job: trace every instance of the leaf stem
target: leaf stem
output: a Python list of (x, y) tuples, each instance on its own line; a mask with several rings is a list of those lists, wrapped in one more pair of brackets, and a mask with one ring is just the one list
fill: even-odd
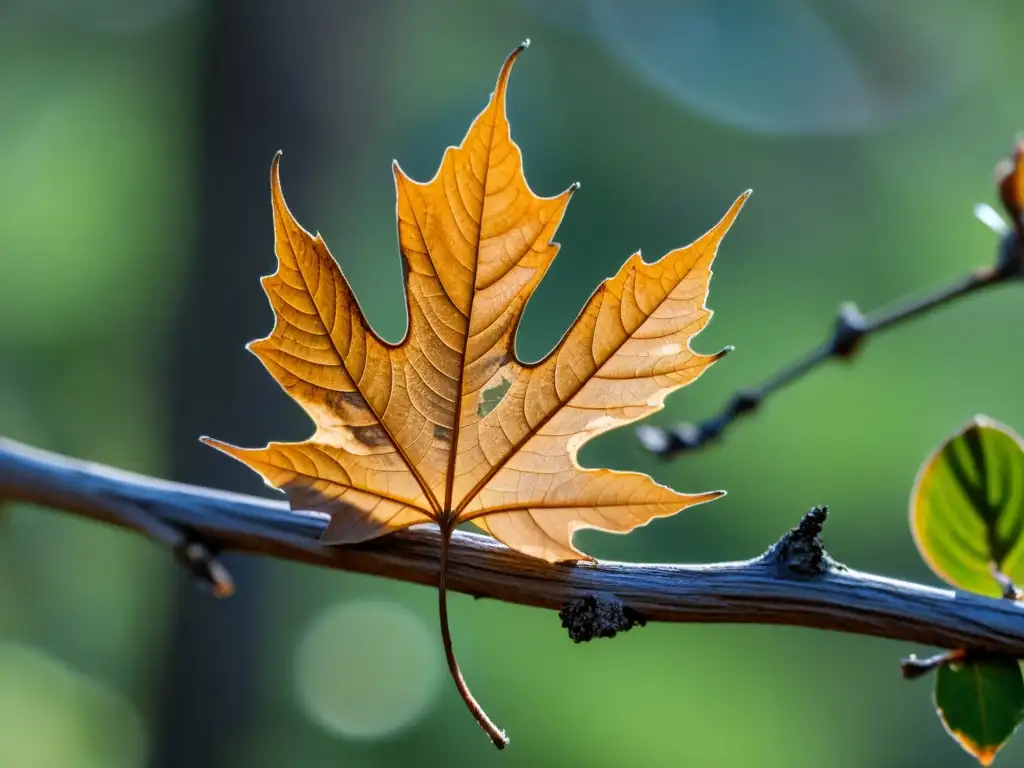
[(439, 529), (441, 534), (438, 584), (438, 601), (442, 640), (448, 668), (461, 697), (470, 711), (496, 747), (500, 750), (505, 748), (510, 743), (507, 736), (489, 717), (473, 696), (460, 671), (453, 649), (449, 627), (447, 604), (446, 580), (448, 553), (453, 528), (452, 524), (442, 524)]

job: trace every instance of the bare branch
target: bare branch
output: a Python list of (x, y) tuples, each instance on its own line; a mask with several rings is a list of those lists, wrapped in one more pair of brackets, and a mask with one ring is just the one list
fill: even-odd
[[(748, 561), (701, 565), (643, 565), (611, 562), (577, 565), (553, 565), (515, 553), (486, 537), (456, 531), (448, 555), (447, 589), (479, 597), (555, 610), (590, 594), (616, 600), (644, 621), (784, 624), (856, 633), (954, 649), (961, 648), (1024, 657), (1024, 606), (1014, 601), (993, 599), (889, 579), (835, 565), (826, 557), (812, 559), (820, 568), (794, 568), (785, 553), (812, 554), (825, 510), (816, 509), (764, 555)], [(152, 527), (140, 522), (140, 512), (214, 552), (244, 552), (428, 585), (436, 584), (440, 539), (436, 528), (428, 526), (390, 535), (363, 545), (328, 548), (317, 541), (327, 522), (321, 517), (292, 513), (284, 503), (150, 478), (60, 456), (0, 437), (0, 495), (10, 500), (36, 503), (129, 528), (152, 537)]]
[(1024, 272), (1024, 248), (1019, 228), (1008, 229), (1000, 244), (996, 266), (973, 273), (918, 299), (904, 300), (865, 317), (854, 303), (848, 303), (841, 306), (830, 338), (780, 370), (773, 376), (758, 386), (737, 392), (717, 415), (696, 424), (684, 423), (667, 429), (648, 425), (637, 427), (637, 436), (648, 450), (665, 457), (699, 449), (716, 440), (739, 418), (754, 413), (769, 396), (797, 381), (832, 359), (852, 359), (867, 338), (986, 288), (1020, 278)]

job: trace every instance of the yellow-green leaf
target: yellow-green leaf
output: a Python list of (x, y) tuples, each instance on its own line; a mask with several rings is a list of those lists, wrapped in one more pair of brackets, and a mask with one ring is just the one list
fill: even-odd
[(912, 494), (910, 515), (913, 534), (921, 555), (936, 574), (954, 586), (994, 597), (1003, 595), (1003, 588), (994, 573), (1001, 572), (1015, 582), (1024, 581), (1024, 563), (1022, 557), (1024, 538), (1024, 446), (1020, 437), (1011, 429), (979, 415), (937, 450), (921, 468)]

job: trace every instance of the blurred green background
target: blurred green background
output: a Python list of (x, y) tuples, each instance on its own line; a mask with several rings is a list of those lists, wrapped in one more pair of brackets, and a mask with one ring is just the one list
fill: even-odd
[[(993, 200), (992, 169), (1024, 123), (1018, 76), (1024, 63), (1024, 14), (1018, 4), (870, 0), (683, 2), (406, 0), (361, 3), (255, 0), (6, 0), (0, 14), (0, 433), (56, 451), (179, 480), (269, 495), (253, 473), (198, 443), (200, 433), (247, 445), (306, 437), (311, 425), (242, 345), (268, 332), (273, 318), (257, 280), (274, 265), (267, 174), (274, 151), (284, 149), (282, 180), (292, 209), (306, 228), (323, 233), (380, 333), (396, 340), (404, 330), (390, 160), (425, 180), (483, 106), (504, 56), (525, 36), (534, 41), (513, 74), (508, 109), (532, 187), (547, 196), (581, 181), (558, 237), (564, 249), (526, 312), (518, 348), (534, 360), (556, 341), (595, 286), (638, 247), (651, 259), (704, 233), (743, 189), (756, 191), (719, 253), (711, 293), (715, 319), (695, 344), (707, 353), (733, 343), (736, 350), (650, 422), (698, 419), (825, 336), (840, 300), (870, 308), (955, 278), (992, 260), (996, 238), (970, 215), (973, 203)], [(0, 546), (0, 763), (4, 768), (485, 765), (888, 767), (971, 765), (934, 717), (929, 682), (905, 683), (898, 675), (899, 657), (929, 648), (810, 630), (735, 626), (651, 626), (613, 640), (574, 646), (551, 613), (453, 596), (453, 636), (467, 680), (513, 742), (497, 754), (464, 709), (444, 672), (432, 589), (254, 559), (227, 558), (240, 591), (224, 603), (203, 595), (157, 546), (126, 533), (56, 513), (17, 505), (6, 518)], [(833, 510), (825, 538), (834, 557), (860, 568), (935, 584), (912, 545), (905, 511), (915, 471), (939, 442), (978, 411), (1024, 429), (1019, 289), (1008, 287), (971, 298), (868, 343), (856, 363), (827, 368), (772, 400), (763, 412), (704, 453), (662, 463), (645, 454), (628, 428), (588, 446), (585, 463), (645, 471), (685, 492), (727, 488), (727, 498), (620, 538), (590, 534), (582, 543), (601, 558), (702, 563), (757, 555), (816, 502)], [(1024, 760), (1024, 738), (999, 756), (1001, 766)]]

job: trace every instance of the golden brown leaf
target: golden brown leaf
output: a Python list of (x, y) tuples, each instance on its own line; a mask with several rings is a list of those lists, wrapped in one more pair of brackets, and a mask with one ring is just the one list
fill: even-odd
[[(564, 337), (543, 361), (527, 365), (516, 357), (513, 341), (526, 304), (560, 247), (552, 240), (576, 185), (555, 197), (538, 197), (526, 183), (520, 150), (510, 137), (505, 104), (509, 73), (524, 44), (505, 61), (492, 96), (458, 148), (449, 148), (433, 180), (415, 183), (395, 164), (399, 246), (405, 272), (408, 327), (403, 341), (392, 346), (370, 329), (349, 285), (321, 238), (302, 229), (286, 206), (279, 181), (279, 155), (272, 164), (271, 181), (278, 270), (262, 281), (277, 318), (271, 335), (249, 346), (283, 388), (307, 411), (317, 428), (311, 440), (247, 450), (204, 437), (205, 441), (251, 466), (271, 485), (286, 492), (294, 509), (321, 511), (331, 516), (322, 541), (331, 544), (355, 543), (426, 521), (439, 524), (445, 543), (456, 525), (469, 520), (513, 549), (550, 561), (585, 559), (572, 543), (573, 532), (583, 527), (621, 533), (721, 495), (720, 491), (683, 495), (641, 474), (579, 467), (577, 450), (592, 437), (660, 410), (667, 395), (694, 380), (721, 355), (700, 355), (689, 344), (711, 317), (704, 305), (715, 251), (748, 195), (741, 195), (718, 224), (696, 242), (649, 264), (637, 253), (597, 289)], [(448, 658), (465, 697), (469, 694)]]

